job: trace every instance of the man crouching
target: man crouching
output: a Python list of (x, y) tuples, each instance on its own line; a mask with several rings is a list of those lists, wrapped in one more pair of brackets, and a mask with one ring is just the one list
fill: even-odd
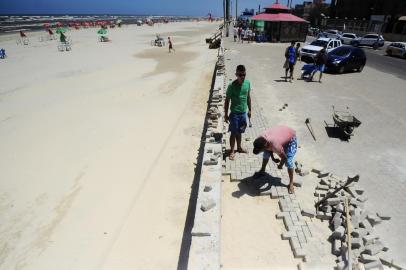
[[(279, 163), (278, 169), (282, 169), (284, 164), (286, 164), (290, 182), (289, 183), (289, 193), (294, 193), (293, 177), (294, 171), (294, 159), (297, 149), (297, 145), (296, 132), (288, 126), (279, 125), (268, 129), (263, 132), (253, 143), (254, 147), (253, 153), (256, 154), (263, 152), (263, 160), (261, 170), (257, 173), (261, 174), (265, 173), (266, 166), (268, 163), (270, 156), (275, 163)], [(280, 160), (274, 158), (273, 153), (275, 153), (282, 159)]]

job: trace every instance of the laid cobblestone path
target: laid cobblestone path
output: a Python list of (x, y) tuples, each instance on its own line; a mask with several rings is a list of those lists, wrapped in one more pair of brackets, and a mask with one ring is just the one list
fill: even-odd
[[(236, 153), (234, 160), (230, 160), (227, 155), (223, 161), (223, 174), (230, 176), (231, 181), (245, 181), (249, 184), (253, 184), (257, 186), (258, 190), (258, 196), (269, 196), (273, 199), (278, 199), (279, 207), (281, 212), (275, 213), (277, 219), (282, 219), (286, 230), (281, 236), (283, 240), (289, 240), (294, 257), (306, 261), (311, 261), (309, 254), (314, 254), (314, 252), (309, 252), (314, 245), (312, 221), (306, 217), (302, 216), (302, 208), (295, 194), (289, 194), (287, 187), (289, 180), (286, 168), (279, 170), (276, 164), (271, 161), (268, 164), (266, 170), (267, 175), (254, 180), (253, 175), (261, 168), (262, 162), (262, 155), (255, 155), (252, 153), (253, 149), (253, 142), (265, 129), (269, 127), (268, 122), (262, 114), (255, 97), (251, 97), (252, 101), (252, 117), (251, 121), (252, 127), (248, 127), (243, 135), (243, 140), (242, 145), (244, 149), (248, 150), (248, 154)], [(301, 177), (296, 176), (295, 179), (296, 192), (300, 192), (301, 181)], [(226, 149), (229, 149), (229, 133), (227, 133), (223, 141)], [(226, 125), (224, 130), (229, 129)]]

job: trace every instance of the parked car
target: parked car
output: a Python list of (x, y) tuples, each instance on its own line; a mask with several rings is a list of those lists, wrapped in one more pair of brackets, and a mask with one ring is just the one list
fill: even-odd
[(342, 46), (341, 40), (326, 38), (320, 38), (316, 40), (315, 40), (308, 45), (305, 45), (301, 50), (301, 60), (307, 63), (312, 62), (314, 58), (321, 49), (325, 46), (326, 46), (327, 53), (328, 52), (338, 47)]
[(333, 50), (328, 53), (327, 70), (330, 71), (337, 72), (341, 74), (347, 71), (351, 71), (356, 70), (361, 73), (366, 63), (366, 56), (364, 51), (360, 48), (347, 45), (344, 45)]
[(387, 46), (386, 51), (387, 55), (392, 56), (398, 56), (406, 59), (406, 42), (394, 42)]
[(384, 46), (385, 39), (381, 36), (383, 35), (375, 34), (368, 34), (364, 36), (354, 39), (351, 43), (351, 45), (356, 46), (371, 46), (375, 48), (381, 47)]
[(328, 30), (324, 32), (326, 35), (326, 37), (331, 38), (340, 39), (341, 35), (341, 32), (337, 30)]
[(347, 44), (350, 45), (352, 41), (356, 39), (357, 38), (359, 37), (356, 34), (352, 33), (343, 33), (340, 38), (343, 44)]

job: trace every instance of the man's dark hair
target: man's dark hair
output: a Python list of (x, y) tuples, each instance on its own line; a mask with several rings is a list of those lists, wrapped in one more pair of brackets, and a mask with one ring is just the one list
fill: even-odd
[(301, 44), (299, 42), (295, 45), (298, 47), (300, 47)]
[(237, 72), (245, 72), (246, 70), (245, 66), (243, 65), (238, 65), (236, 69)]
[(259, 152), (265, 148), (267, 142), (265, 138), (261, 136), (257, 138), (256, 138), (253, 143), (254, 148), (253, 151), (254, 154), (258, 154)]
[(291, 42), (291, 46), (294, 46), (295, 45), (295, 41), (293, 39)]

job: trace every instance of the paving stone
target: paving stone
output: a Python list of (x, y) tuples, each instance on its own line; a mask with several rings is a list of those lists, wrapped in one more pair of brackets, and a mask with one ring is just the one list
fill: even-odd
[(302, 209), (301, 213), (303, 216), (307, 216), (313, 218), (316, 214), (316, 213), (315, 209)]
[(357, 249), (361, 248), (362, 245), (363, 247), (363, 243), (361, 238), (352, 238), (351, 241), (351, 247), (355, 249)]
[(311, 171), (317, 174), (318, 174), (322, 171), (320, 169), (316, 168), (312, 168), (312, 170)]
[(342, 226), (340, 226), (333, 232), (332, 237), (335, 239), (342, 239), (345, 233), (345, 228)]
[(326, 191), (316, 190), (314, 194), (315, 197), (325, 197), (326, 195)]
[(338, 204), (336, 207), (336, 211), (342, 213), (344, 212), (344, 204), (342, 203)]
[(304, 259), (306, 257), (306, 253), (304, 249), (300, 248), (295, 248), (293, 251), (295, 259), (296, 258), (300, 258)]
[(370, 262), (366, 264), (364, 264), (364, 266), (365, 270), (384, 270), (382, 263), (378, 260), (376, 261)]
[(375, 255), (382, 251), (384, 248), (383, 244), (378, 242), (378, 243), (367, 245), (365, 247), (365, 254), (371, 255)]
[(316, 189), (321, 190), (328, 191), (329, 190), (329, 186), (327, 185), (322, 185), (320, 184), (316, 186)]
[(367, 231), (371, 232), (372, 230), (372, 226), (368, 220), (366, 219), (364, 219), (364, 220), (360, 222), (360, 227), (365, 228)]
[(342, 225), (342, 214), (340, 212), (336, 212), (332, 220), (332, 222), (334, 230), (335, 230), (340, 226)]
[(325, 177), (329, 176), (330, 173), (327, 171), (320, 171), (318, 175), (319, 178)]
[(286, 232), (283, 232), (282, 235), (282, 239), (284, 240), (288, 240), (293, 237), (297, 237), (297, 235), (295, 231), (290, 231)]
[(337, 256), (339, 256), (341, 253), (341, 240), (337, 239), (336, 238), (333, 242), (332, 253)]
[(276, 214), (276, 218), (278, 219), (282, 219), (286, 217), (287, 216), (289, 216), (289, 213), (287, 212), (280, 212)]
[(366, 254), (361, 254), (360, 259), (361, 262), (365, 264), (366, 263), (367, 263), (379, 260), (378, 256), (373, 256)]
[(212, 188), (210, 185), (206, 185), (203, 190), (205, 192), (209, 192), (213, 189)]
[(339, 198), (331, 198), (327, 199), (327, 204), (329, 205), (333, 205), (333, 206), (337, 205), (341, 203), (341, 199)]
[(373, 227), (374, 226), (381, 223), (382, 221), (382, 219), (375, 214), (369, 214), (368, 216), (367, 214), (367, 219), (370, 223)]
[(359, 227), (360, 221), (359, 216), (353, 215), (351, 218), (351, 222), (353, 230), (354, 229), (358, 229)]
[(352, 231), (351, 234), (354, 237), (362, 238), (367, 235), (368, 231), (366, 229), (362, 228), (357, 228), (357, 229)]
[(330, 213), (326, 213), (322, 211), (318, 211), (316, 216), (318, 219), (325, 220), (330, 220), (332, 218), (332, 214)]
[(367, 235), (362, 237), (364, 244), (365, 245), (367, 246), (368, 245), (375, 243), (377, 239), (378, 241), (379, 237), (372, 234), (369, 235)]
[(204, 212), (205, 212), (215, 207), (216, 206), (216, 202), (213, 199), (209, 198), (211, 199), (203, 200), (203, 201), (201, 205), (201, 208), (200, 209)]
[(342, 262), (337, 263), (337, 265), (336, 269), (338, 270), (342, 270), (346, 269), (346, 265), (345, 262), (341, 261)]
[(290, 245), (293, 252), (296, 249), (301, 249), (301, 246), (299, 241), (297, 237), (293, 237), (289, 238)]
[(302, 230), (307, 240), (309, 241), (309, 240), (312, 236), (312, 234), (310, 228), (306, 225), (304, 226), (302, 226)]

